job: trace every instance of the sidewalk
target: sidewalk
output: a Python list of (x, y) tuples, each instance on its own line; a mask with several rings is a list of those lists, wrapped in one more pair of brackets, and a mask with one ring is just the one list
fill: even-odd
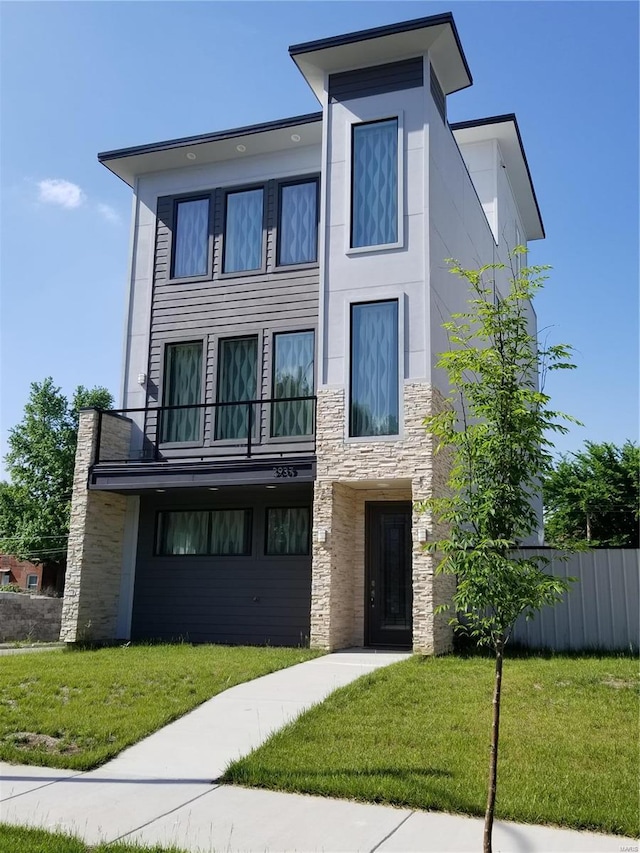
[[(121, 839), (146, 844), (174, 844), (188, 851), (384, 851), (449, 853), (482, 850), (482, 820), (322, 798), (218, 785), (216, 781), (230, 761), (258, 746), (273, 732), (336, 689), (373, 670), (407, 657), (403, 654), (352, 651), (331, 654), (229, 689), (96, 770), (85, 773), (0, 764), (0, 818), (3, 822), (57, 829), (78, 834), (91, 843)], [(497, 822), (494, 834), (494, 853), (619, 853), (624, 846), (637, 850), (637, 842), (628, 839), (533, 826)]]

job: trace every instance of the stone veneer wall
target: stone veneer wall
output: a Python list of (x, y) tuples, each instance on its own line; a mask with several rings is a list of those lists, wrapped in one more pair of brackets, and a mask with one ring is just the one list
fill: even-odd
[[(314, 493), (314, 515), (311, 646), (330, 649), (363, 644), (364, 638), (365, 501), (414, 501), (413, 526), (413, 651), (429, 654), (444, 653), (452, 649), (452, 633), (446, 614), (434, 616), (434, 607), (449, 600), (455, 588), (454, 577), (434, 575), (438, 557), (426, 551), (418, 541), (418, 529), (426, 527), (430, 540), (442, 534), (429, 514), (420, 512), (415, 503), (445, 491), (448, 468), (447, 454), (433, 454), (433, 439), (425, 431), (422, 421), (427, 414), (440, 410), (446, 404), (442, 394), (427, 383), (408, 382), (403, 385), (404, 409), (403, 437), (396, 440), (344, 440), (345, 390), (326, 388), (318, 391), (317, 418), (317, 476)], [(317, 542), (318, 529), (328, 530), (327, 542)], [(383, 489), (368, 481), (384, 481), (389, 487)]]
[(62, 600), (58, 598), (17, 593), (10, 593), (0, 592), (0, 642), (20, 641), (37, 642), (46, 642), (57, 641), (60, 633)]
[[(66, 575), (60, 639), (67, 642), (88, 641), (101, 641), (115, 639), (121, 573), (123, 541), (127, 500), (125, 496), (109, 492), (89, 490), (87, 486), (89, 470), (95, 458), (98, 421), (98, 412), (94, 410), (82, 410), (80, 416), (74, 475)], [(126, 458), (130, 444), (131, 421), (114, 415), (104, 414), (102, 418), (100, 455), (104, 458)]]

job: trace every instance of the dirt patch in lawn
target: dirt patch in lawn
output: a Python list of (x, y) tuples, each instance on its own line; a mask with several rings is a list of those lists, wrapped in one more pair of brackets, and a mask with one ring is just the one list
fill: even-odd
[(41, 750), (50, 753), (61, 754), (59, 753), (72, 754), (79, 752), (80, 748), (74, 743), (66, 743), (63, 739), (40, 733), (32, 732), (15, 732), (4, 739), (18, 749), (30, 750), (35, 749)]

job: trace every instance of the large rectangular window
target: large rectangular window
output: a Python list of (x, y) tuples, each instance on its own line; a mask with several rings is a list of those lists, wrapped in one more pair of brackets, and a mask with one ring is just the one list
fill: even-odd
[(351, 306), (350, 436), (396, 435), (399, 431), (398, 326), (398, 301), (391, 301), (356, 304)]
[(172, 409), (163, 411), (160, 434), (160, 442), (196, 442), (201, 440), (202, 410), (196, 406), (201, 403), (202, 385), (202, 341), (166, 345), (165, 358), (163, 406), (178, 406), (187, 408)]
[(279, 210), (278, 233), (277, 265), (285, 265), (311, 263), (317, 261), (317, 191), (318, 185), (316, 180), (281, 185), (279, 192)]
[[(238, 403), (257, 399), (257, 360), (258, 340), (256, 336), (221, 340), (219, 346), (217, 394), (217, 403)], [(216, 407), (216, 440), (247, 439), (250, 418), (253, 436), (255, 433), (257, 414), (255, 405), (227, 405)]]
[(398, 119), (352, 125), (352, 199), (351, 248), (391, 244), (398, 242)]
[(250, 190), (230, 192), (226, 195), (224, 250), (223, 272), (228, 273), (261, 269), (263, 262), (263, 223), (264, 193), (262, 187)]
[(206, 556), (248, 556), (251, 552), (252, 511), (248, 509), (220, 509), (222, 510), (164, 511), (158, 513), (156, 548), (156, 554), (160, 556), (195, 555)]
[(266, 514), (266, 555), (271, 556), (307, 555), (309, 551), (310, 512), (308, 507), (290, 507), (288, 508), (268, 508)]
[[(314, 392), (314, 331), (275, 334), (273, 338), (274, 343), (273, 366), (273, 382), (272, 395), (273, 399), (312, 396)], [(272, 404), (271, 421), (271, 435), (277, 437), (310, 435), (314, 432), (313, 419), (313, 400), (301, 400)]]
[(175, 208), (175, 216), (173, 240), (173, 268), (172, 275), (177, 278), (203, 276), (208, 273), (209, 239), (209, 198), (204, 198), (177, 202)]

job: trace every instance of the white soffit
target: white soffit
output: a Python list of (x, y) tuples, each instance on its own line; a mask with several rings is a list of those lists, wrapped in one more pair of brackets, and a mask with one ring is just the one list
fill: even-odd
[(451, 129), (458, 145), (498, 140), (502, 157), (515, 198), (527, 241), (545, 238), (544, 227), (515, 116), (495, 120), (491, 118), (464, 123), (451, 124)]
[(368, 37), (366, 32), (354, 34), (354, 41), (348, 41), (349, 36), (344, 36), (341, 44), (330, 45), (331, 39), (289, 47), (291, 56), (321, 104), (325, 87), (325, 75), (383, 64), (419, 56), (428, 52), (444, 94), (447, 95), (471, 85), (472, 79), (451, 19), (440, 23), (426, 23), (422, 27), (375, 37)]

